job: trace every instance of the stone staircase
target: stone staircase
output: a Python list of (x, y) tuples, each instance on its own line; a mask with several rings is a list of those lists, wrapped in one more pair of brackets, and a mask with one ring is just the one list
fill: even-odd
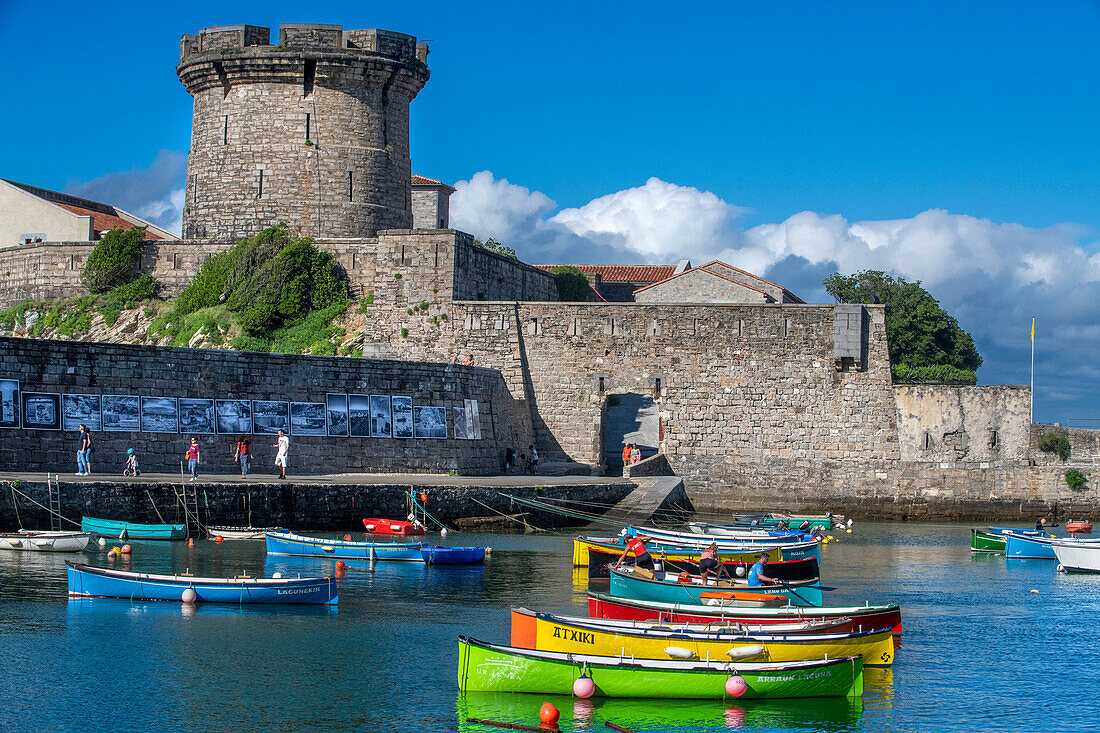
[(685, 512), (693, 512), (694, 508), (687, 496), (682, 478), (674, 476), (646, 476), (629, 479), (637, 487), (602, 515), (600, 525), (606, 532), (606, 522), (610, 521), (627, 525), (645, 524), (662, 515), (671, 518), (680, 519)]

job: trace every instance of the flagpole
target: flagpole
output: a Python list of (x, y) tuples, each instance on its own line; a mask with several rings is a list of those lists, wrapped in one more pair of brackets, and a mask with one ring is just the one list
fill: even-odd
[(1030, 422), (1034, 424), (1034, 372), (1035, 350), (1035, 318), (1033, 317), (1031, 336), (1031, 382), (1030, 397), (1031, 401), (1030, 412)]

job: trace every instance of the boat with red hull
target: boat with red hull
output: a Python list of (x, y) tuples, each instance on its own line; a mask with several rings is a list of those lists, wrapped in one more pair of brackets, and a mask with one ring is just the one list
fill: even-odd
[[(819, 577), (820, 573), (818, 560), (815, 556), (790, 560), (773, 560), (767, 564), (767, 575), (779, 580), (790, 581), (801, 581)], [(622, 551), (616, 553), (602, 548), (590, 547), (588, 551), (589, 557), (589, 578), (609, 577), (608, 565), (618, 560)], [(699, 574), (699, 565), (697, 560), (677, 557), (673, 559), (654, 551), (666, 571), (674, 573), (686, 572), (693, 575)], [(726, 575), (731, 578), (744, 578), (754, 562), (742, 561), (724, 561)]]
[(425, 534), (425, 528), (421, 523), (402, 520), (393, 520), (373, 517), (363, 519), (362, 521), (367, 532), (380, 535), (403, 536), (419, 536)]
[(672, 623), (709, 623), (720, 621), (725, 623), (764, 624), (787, 623), (807, 621), (834, 621), (847, 618), (847, 625), (840, 626), (837, 630), (852, 631), (875, 629), (891, 629), (896, 635), (902, 632), (901, 610), (899, 604), (837, 607), (799, 607), (759, 608), (722, 605), (722, 599), (713, 599), (714, 605), (688, 604), (674, 604), (631, 599), (590, 592), (588, 596), (589, 614), (592, 618), (598, 618), (645, 621), (654, 620)]

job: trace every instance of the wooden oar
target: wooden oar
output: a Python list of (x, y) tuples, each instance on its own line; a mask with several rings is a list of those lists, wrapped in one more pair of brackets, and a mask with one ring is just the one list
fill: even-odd
[(606, 721), (604, 722), (605, 726), (613, 730), (618, 731), (621, 733), (635, 733), (631, 730)]

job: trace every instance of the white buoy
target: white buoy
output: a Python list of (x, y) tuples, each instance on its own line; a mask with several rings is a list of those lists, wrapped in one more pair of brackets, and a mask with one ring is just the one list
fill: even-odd
[(853, 525), (853, 520), (849, 518), (847, 521), (847, 526), (850, 527)]
[(682, 647), (670, 646), (664, 649), (665, 653), (674, 658), (687, 660), (695, 658), (695, 653), (688, 649)]
[(442, 538), (443, 536), (444, 538), (448, 536), (448, 531), (445, 527), (443, 528), (442, 528), (440, 533)]
[(750, 645), (750, 646), (730, 648), (726, 653), (731, 659), (742, 659), (752, 657), (759, 656), (765, 653), (765, 648), (760, 645)]
[(283, 575), (279, 572), (275, 572), (271, 575), (273, 579), (281, 579)]
[(193, 604), (197, 598), (197, 594), (193, 588), (186, 588), (181, 595), (181, 599), (183, 603), (188, 604)]
[(1056, 567), (1057, 572), (1065, 572), (1065, 570), (1064, 565), (1058, 563), (1057, 568)]
[(486, 555), (491, 555), (492, 551), (492, 548), (490, 547), (486, 547), (485, 550)]
[(97, 543), (99, 547), (106, 547), (107, 543), (105, 539), (106, 538), (100, 537)]

